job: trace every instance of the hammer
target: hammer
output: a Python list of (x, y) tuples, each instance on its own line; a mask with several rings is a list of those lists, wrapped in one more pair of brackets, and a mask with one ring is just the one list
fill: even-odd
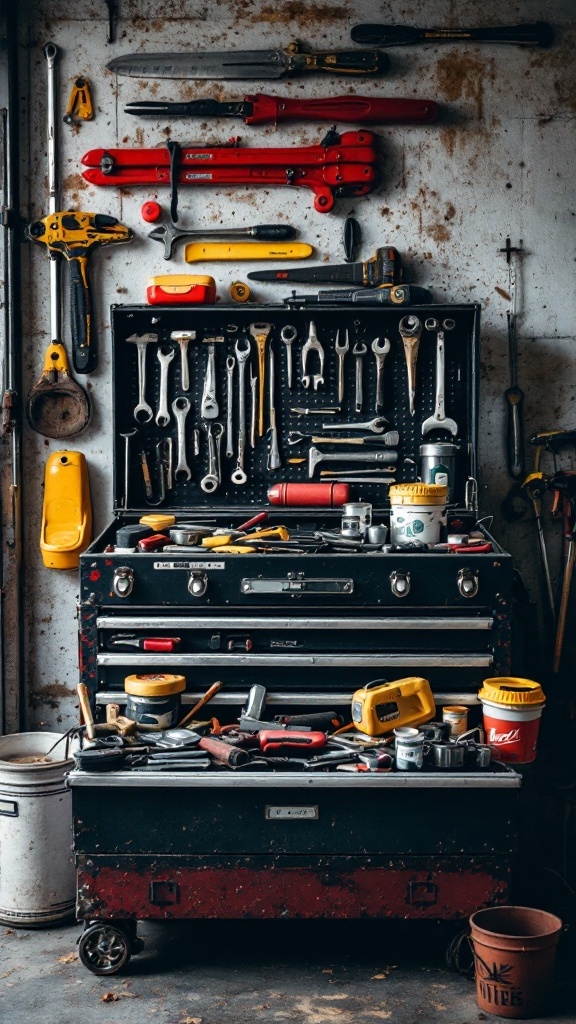
[(174, 245), (179, 239), (188, 238), (203, 238), (207, 237), (225, 240), (248, 237), (264, 241), (278, 241), (292, 239), (295, 235), (295, 229), (289, 225), (258, 225), (250, 227), (225, 229), (201, 229), (193, 230), (176, 228), (174, 224), (172, 222), (160, 224), (149, 233), (148, 237), (164, 243), (164, 259), (168, 260), (172, 258)]
[(372, 451), (348, 453), (349, 452), (328, 453), (322, 452), (314, 446), (309, 449), (308, 460), (308, 470), (310, 480), (313, 476), (317, 465), (321, 462), (326, 461), (376, 463), (383, 465), (390, 465), (396, 463), (398, 454), (396, 450), (382, 451)]

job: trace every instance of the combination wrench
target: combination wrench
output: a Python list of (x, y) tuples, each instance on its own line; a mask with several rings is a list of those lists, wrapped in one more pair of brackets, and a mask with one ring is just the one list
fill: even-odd
[(250, 355), (251, 347), (249, 340), (245, 339), (246, 347), (240, 348), (240, 340), (236, 341), (235, 351), (238, 368), (238, 443), (237, 466), (231, 476), (231, 481), (236, 485), (244, 485), (247, 481), (247, 476), (244, 470), (244, 462), (246, 443), (246, 387), (245, 383), (246, 363)]
[(338, 329), (336, 334), (335, 343), (335, 351), (338, 358), (338, 401), (341, 405), (344, 397), (344, 369), (345, 357), (349, 349), (349, 331), (346, 329), (344, 343), (340, 343), (340, 329)]
[(196, 331), (175, 331), (171, 333), (171, 340), (176, 341), (179, 345), (181, 357), (181, 389), (186, 392), (189, 390), (190, 384), (187, 351), (189, 342), (195, 340), (196, 336)]
[(233, 391), (235, 360), (233, 356), (228, 356), (226, 362), (227, 394), (226, 431), (226, 457), (231, 458), (234, 454), (233, 431)]
[(377, 415), (383, 407), (384, 403), (384, 365), (385, 359), (390, 350), (391, 346), (389, 339), (385, 337), (382, 344), (379, 338), (374, 339), (372, 343), (371, 348), (376, 360), (377, 373), (376, 379), (375, 411)]
[(277, 470), (281, 466), (276, 419), (274, 392), (275, 388), (275, 375), (274, 352), (271, 346), (269, 352), (269, 420), (270, 446), (267, 464), (268, 470)]
[(356, 360), (355, 369), (355, 407), (357, 412), (361, 412), (363, 404), (363, 383), (362, 379), (363, 363), (363, 359), (367, 351), (367, 346), (363, 343), (357, 342), (354, 346), (352, 352)]
[(204, 419), (217, 419), (219, 412), (219, 408), (216, 396), (215, 344), (224, 342), (224, 336), (204, 338), (203, 342), (208, 345), (208, 355), (201, 402), (201, 417)]
[(380, 416), (368, 421), (363, 422), (341, 423), (323, 423), (321, 428), (334, 431), (349, 430), (360, 430), (369, 431), (373, 433), (380, 434), (384, 432), (387, 421), (385, 417)]
[(444, 330), (451, 330), (456, 325), (453, 319), (445, 319), (442, 325), (436, 318), (429, 318), (425, 322), (426, 331), (437, 331), (435, 398), (435, 406), (434, 413), (423, 422), (421, 430), (422, 436), (436, 429), (449, 431), (455, 437), (458, 432), (458, 426), (456, 422), (445, 415), (445, 345)]
[[(302, 349), (302, 384), (305, 388), (309, 388), (312, 382), (315, 392), (318, 388), (318, 386), (324, 384), (324, 361), (325, 357), (323, 348), (317, 337), (315, 323), (310, 321), (308, 338)], [(311, 351), (317, 352), (320, 363), (320, 370), (319, 374), (313, 375), (307, 374), (307, 362), (308, 356)]]
[(297, 328), (292, 325), (286, 325), (282, 328), (280, 336), (282, 341), (286, 346), (287, 385), (290, 390), (292, 388), (293, 380), (293, 370), (292, 345), (298, 336)]
[[(137, 350), (138, 376), (138, 384), (139, 398), (138, 403), (134, 409), (134, 417), (137, 422), (141, 424), (148, 423), (153, 417), (153, 410), (147, 402), (145, 397), (146, 383), (146, 349), (148, 344), (154, 343), (158, 343), (158, 335), (153, 333), (147, 333), (140, 336), (135, 334), (130, 336), (126, 339), (128, 343), (136, 344)], [(145, 418), (140, 419), (141, 414), (145, 414)]]
[(156, 425), (163, 427), (167, 426), (170, 421), (170, 414), (168, 406), (168, 380), (169, 366), (175, 355), (174, 348), (165, 353), (161, 345), (157, 351), (157, 358), (160, 364), (160, 394), (159, 407), (156, 416)]
[(215, 423), (210, 423), (206, 426), (208, 441), (208, 472), (203, 478), (200, 483), (201, 489), (206, 493), (212, 493), (217, 490), (220, 484), (221, 477), (220, 464), (220, 444), (224, 429), (221, 423), (217, 422)]
[(178, 461), (174, 475), (174, 481), (177, 482), (181, 476), (188, 482), (191, 478), (192, 474), (186, 460), (186, 449), (185, 426), (186, 418), (190, 409), (190, 401), (184, 396), (179, 396), (172, 402), (172, 411), (175, 417), (177, 425), (177, 447)]

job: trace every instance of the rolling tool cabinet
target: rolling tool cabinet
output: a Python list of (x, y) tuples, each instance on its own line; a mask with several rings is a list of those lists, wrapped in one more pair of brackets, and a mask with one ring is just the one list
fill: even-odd
[[(255, 681), (267, 688), (269, 712), (335, 708), (349, 712), (351, 693), (372, 679), (422, 675), (430, 680), (437, 702), (464, 703), (478, 711), (475, 695), (483, 678), (510, 672), (512, 561), (479, 522), (475, 488), (478, 413), (479, 307), (472, 305), (385, 308), (205, 307), (192, 311), (159, 307), (116, 307), (112, 312), (114, 357), (115, 519), (81, 558), (80, 643), (81, 679), (89, 686), (99, 715), (108, 702), (124, 702), (123, 680), (131, 672), (179, 672), (187, 676), (184, 711), (218, 678), (224, 686), (208, 708), (223, 721), (234, 721)], [(138, 948), (134, 923), (140, 918), (213, 917), (364, 917), (463, 918), (480, 906), (506, 901), (515, 844), (520, 775), (495, 763), (488, 770), (369, 774), (214, 769), (205, 773), (72, 772), (79, 917), (87, 923), (83, 949), (108, 948), (100, 965), (112, 973)], [(434, 407), (436, 335), (423, 329), (417, 366), (416, 415), (409, 416), (404, 351), (397, 327), (402, 315), (454, 320), (454, 329), (446, 332), (446, 407), (458, 425), (459, 458), (448, 529), (458, 533), (481, 529), (494, 548), (483, 554), (409, 550), (288, 552), (236, 555), (205, 551), (115, 552), (116, 530), (152, 510), (146, 503), (140, 460), (143, 449), (152, 467), (158, 442), (175, 431), (175, 424), (141, 427), (131, 455), (126, 495), (122, 434), (131, 429), (138, 396), (135, 349), (126, 338), (151, 332), (166, 346), (173, 331), (196, 331), (189, 350), (191, 416), (186, 431), (192, 479), (176, 483), (158, 510), (173, 512), (181, 522), (206, 520), (234, 528), (265, 507), (269, 525), (284, 524), (291, 530), (340, 529), (341, 509), (269, 507), (266, 488), (277, 480), (307, 481), (307, 444), (288, 446), (288, 431), (316, 432), (328, 420), (365, 420), (374, 415), (376, 364), (369, 354), (364, 362), (365, 410), (355, 413), (353, 341), (389, 337), (392, 346), (385, 365), (383, 414), (400, 434), (396, 476), (400, 482), (417, 479), (422, 423)], [(209, 497), (198, 487), (207, 465), (204, 435), (199, 456), (192, 455), (207, 354), (201, 338), (222, 337), (215, 349), (219, 401), (225, 418), (225, 362), (239, 337), (247, 337), (250, 323), (270, 322), (277, 385), (276, 408), (283, 468), (267, 470), (268, 442), (264, 436), (246, 455), (247, 485), (234, 487), (229, 478), (237, 461), (222, 457), (222, 486)], [(306, 392), (298, 385), (301, 349), (312, 319), (325, 350), (325, 387)], [(335, 404), (337, 362), (333, 347), (337, 330), (350, 332), (342, 415), (310, 419), (291, 409)], [(115, 633), (181, 637), (176, 653), (116, 652), (109, 639)], [(389, 521), (387, 486), (351, 483), (351, 498), (372, 502), (374, 523)], [(286, 323), (298, 330), (293, 350), (295, 386), (288, 390), (286, 352), (279, 333)], [(147, 401), (158, 407), (159, 363), (148, 353)], [(182, 393), (179, 352), (171, 366), (169, 400)]]

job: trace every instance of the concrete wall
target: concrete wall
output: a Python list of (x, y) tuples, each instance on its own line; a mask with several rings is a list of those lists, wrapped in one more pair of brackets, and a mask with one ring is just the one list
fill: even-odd
[[(85, 453), (90, 467), (96, 533), (110, 520), (112, 463), (109, 304), (144, 302), (146, 278), (153, 272), (186, 270), (182, 257), (164, 265), (159, 245), (150, 241), (139, 211), (144, 200), (156, 197), (167, 207), (167, 189), (91, 189), (80, 176), (80, 156), (93, 147), (160, 145), (169, 135), (181, 142), (220, 142), (239, 134), (246, 145), (310, 144), (319, 141), (327, 126), (301, 122), (278, 128), (248, 128), (240, 121), (146, 121), (123, 114), (125, 102), (144, 98), (240, 97), (251, 90), (250, 83), (143, 82), (110, 74), (103, 66), (110, 57), (134, 51), (276, 47), (298, 37), (319, 49), (349, 47), (349, 27), (363, 20), (425, 25), (474, 26), (545, 18), (555, 24), (558, 42), (550, 51), (445, 44), (391, 50), (392, 71), (383, 81), (354, 83), (363, 94), (433, 98), (443, 105), (442, 121), (429, 127), (382, 127), (383, 179), (380, 188), (366, 199), (340, 201), (332, 215), (317, 214), (308, 190), (182, 189), (181, 224), (224, 226), (283, 220), (300, 228), (300, 237), (316, 246), (321, 260), (342, 261), (342, 223), (353, 212), (363, 227), (362, 259), (381, 244), (394, 244), (401, 252), (415, 282), (430, 287), (439, 301), (482, 303), (483, 339), (480, 440), (482, 514), (495, 516), (495, 533), (515, 555), (536, 596), (538, 588), (534, 526), (529, 518), (512, 528), (501, 522), (498, 505), (510, 487), (505, 468), (503, 392), (508, 384), (506, 313), (507, 266), (501, 250), (507, 235), (524, 242), (519, 325), (519, 383), (526, 393), (526, 429), (575, 426), (574, 151), (576, 12), (571, 0), (502, 4), (492, 0), (374, 3), (346, 0), (337, 3), (257, 0), (187, 1), (120, 0), (116, 44), (106, 45), (106, 5), (85, 0), (22, 0), (23, 216), (28, 220), (47, 213), (44, 44), (50, 39), (61, 48), (60, 91), (62, 112), (74, 77), (81, 73), (92, 80), (96, 120), (71, 129), (61, 125), (60, 162), (63, 207), (112, 213), (136, 232), (133, 244), (96, 254), (92, 267), (100, 348), (99, 369), (86, 380), (95, 407), (91, 426), (69, 444)], [(75, 722), (77, 573), (44, 570), (38, 546), (44, 465), (48, 453), (65, 446), (25, 431), (25, 486), (29, 726), (68, 727)], [(23, 247), (26, 297), (24, 351), (25, 392), (39, 375), (49, 337), (47, 264), (38, 247)], [(350, 83), (312, 78), (255, 84), (252, 90), (299, 97), (354, 91)], [(222, 264), (200, 268), (216, 277), (221, 295), (251, 268)], [(258, 287), (256, 297), (265, 302), (286, 293), (272, 284)], [(559, 565), (558, 526), (551, 529), (554, 571)]]

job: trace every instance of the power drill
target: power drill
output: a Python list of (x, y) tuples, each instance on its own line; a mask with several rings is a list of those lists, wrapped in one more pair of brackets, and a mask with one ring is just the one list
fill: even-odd
[(28, 226), (25, 233), (28, 238), (45, 246), (50, 257), (60, 253), (67, 260), (70, 272), (70, 310), (74, 370), (79, 373), (90, 373), (97, 367), (97, 344), (93, 328), (92, 300), (88, 272), (88, 257), (97, 246), (130, 241), (133, 236), (131, 230), (123, 225), (115, 218), (108, 215), (74, 211), (52, 213)]

